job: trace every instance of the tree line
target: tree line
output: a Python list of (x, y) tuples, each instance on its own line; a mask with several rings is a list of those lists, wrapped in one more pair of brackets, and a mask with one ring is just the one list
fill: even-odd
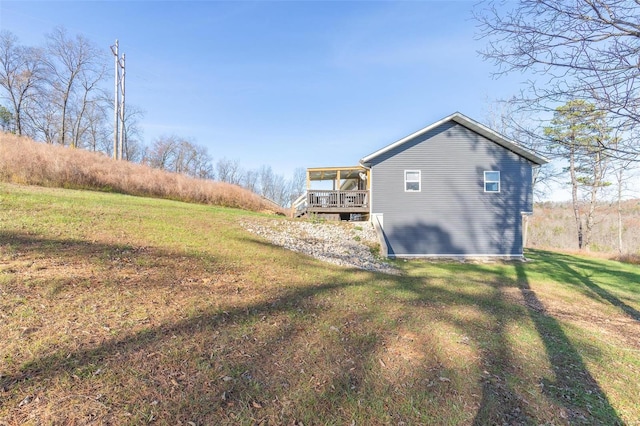
[(82, 35), (71, 36), (64, 28), (59, 27), (46, 35), (45, 46), (34, 47), (21, 45), (16, 36), (7, 31), (0, 32), (0, 84), (4, 90), (3, 97), (9, 103), (8, 108), (3, 106), (2, 117), (3, 128), (9, 128), (20, 136), (25, 135), (41, 141), (76, 147), (91, 147), (100, 148), (103, 137), (102, 131), (106, 122), (106, 95), (100, 86), (106, 75), (106, 57), (100, 49)]
[(264, 165), (256, 169), (246, 169), (242, 167), (239, 161), (226, 158), (221, 158), (214, 162), (209, 155), (205, 147), (187, 139), (173, 135), (160, 137), (153, 141), (147, 150), (142, 162), (152, 167), (204, 179), (212, 179), (237, 185), (244, 187), (271, 200), (284, 207), (288, 207), (294, 200), (306, 190), (306, 170), (302, 168), (296, 168), (291, 178), (287, 179), (284, 175), (275, 173), (270, 166)]
[[(8, 31), (0, 31), (0, 100), (0, 129), (47, 143), (102, 152), (109, 156), (113, 155), (113, 96), (105, 89), (112, 75), (107, 72), (109, 59), (106, 51), (82, 35), (72, 35), (61, 26), (45, 35), (45, 43), (41, 46), (23, 46), (14, 34)], [(123, 159), (144, 164), (152, 167), (204, 179), (213, 179), (243, 186), (283, 206), (287, 206), (305, 190), (306, 176), (304, 169), (297, 169), (291, 179), (273, 172), (271, 166), (263, 166), (256, 170), (244, 170), (237, 160), (221, 159), (214, 163), (205, 147), (188, 138), (174, 135), (158, 137), (148, 145), (144, 142), (139, 123), (144, 114), (141, 108), (128, 104), (124, 121)]]
[(640, 56), (640, 9), (637, 2), (621, 0), (579, 0), (568, 2), (557, 0), (521, 0), (507, 3), (487, 0), (476, 5), (474, 14), (479, 26), (479, 37), (487, 42), (480, 54), (496, 66), (495, 77), (513, 73), (524, 76), (523, 91), (500, 103), (501, 112), (492, 118), (496, 127), (509, 137), (554, 161), (539, 171), (537, 186), (554, 181), (569, 186), (575, 221), (576, 244), (581, 249), (590, 250), (592, 227), (597, 221), (597, 210), (610, 192), (618, 206), (618, 251), (623, 253), (623, 231), (620, 205), (624, 196), (638, 193), (627, 192), (631, 177), (637, 177), (640, 164), (640, 68), (637, 61)]

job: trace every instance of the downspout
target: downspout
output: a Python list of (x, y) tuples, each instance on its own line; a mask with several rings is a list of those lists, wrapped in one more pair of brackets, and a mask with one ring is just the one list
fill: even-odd
[[(532, 191), (533, 193), (533, 188), (537, 182), (538, 177), (541, 166), (539, 165), (535, 165), (533, 166), (532, 167)], [(532, 202), (533, 204), (533, 200), (532, 198)]]
[(385, 258), (388, 258), (388, 248), (382, 227), (379, 220), (379, 215), (371, 215), (370, 218), (371, 222), (372, 222), (378, 238), (380, 246), (380, 255)]
[(527, 246), (528, 238), (529, 220), (533, 213), (534, 197), (533, 190), (537, 180), (541, 166), (542, 165), (532, 165), (532, 180), (531, 203), (529, 207), (528, 205), (529, 211), (521, 211), (522, 231), (522, 252), (524, 258), (524, 250)]
[(366, 186), (369, 193), (369, 220), (373, 225), (377, 235), (380, 246), (380, 255), (384, 258), (388, 258), (388, 248), (387, 241), (384, 234), (383, 226), (380, 222), (380, 215), (376, 214), (373, 214), (372, 205), (373, 207), (373, 195), (372, 191), (373, 185), (373, 176), (372, 169), (361, 161), (360, 163), (367, 171), (367, 179)]

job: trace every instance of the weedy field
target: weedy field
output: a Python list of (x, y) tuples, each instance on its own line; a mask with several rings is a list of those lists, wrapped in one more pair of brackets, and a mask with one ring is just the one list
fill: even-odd
[(273, 246), (243, 230), (240, 220), (265, 220), (262, 215), (246, 211), (113, 194), (0, 184), (0, 425), (34, 424), (299, 425), (640, 424), (640, 267), (621, 263), (542, 251), (529, 251), (527, 263), (396, 262), (403, 274), (392, 276), (336, 267)]
[(0, 181), (17, 184), (89, 190), (174, 200), (186, 202), (229, 207), (253, 211), (266, 211), (283, 214), (283, 209), (253, 192), (239, 186), (207, 179), (196, 179), (180, 173), (174, 173), (127, 161), (112, 160), (102, 153), (92, 152), (82, 149), (70, 149), (63, 146), (46, 144), (0, 131)]

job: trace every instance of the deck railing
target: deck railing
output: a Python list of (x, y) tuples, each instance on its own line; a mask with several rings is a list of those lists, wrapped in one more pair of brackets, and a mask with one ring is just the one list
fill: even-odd
[(334, 208), (337, 210), (341, 209), (360, 208), (368, 208), (369, 204), (369, 191), (365, 190), (334, 191), (332, 190), (309, 190), (307, 193), (307, 208), (311, 210), (315, 208), (328, 209)]

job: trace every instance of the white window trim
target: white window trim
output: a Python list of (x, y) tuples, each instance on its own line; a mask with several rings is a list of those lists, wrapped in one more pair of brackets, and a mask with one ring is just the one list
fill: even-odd
[[(421, 170), (404, 170), (404, 192), (421, 192)], [(418, 173), (418, 181), (417, 179), (418, 184), (418, 188), (417, 190), (413, 190), (407, 189), (407, 183), (410, 182), (417, 182), (414, 180), (407, 180), (407, 173)]]
[[(483, 188), (485, 193), (500, 193), (501, 191), (501, 175), (500, 171), (496, 170), (491, 170), (487, 171), (484, 171), (484, 183)], [(497, 183), (498, 185), (498, 190), (496, 191), (487, 191), (487, 183)], [(487, 173), (498, 173), (498, 180), (487, 180)]]

